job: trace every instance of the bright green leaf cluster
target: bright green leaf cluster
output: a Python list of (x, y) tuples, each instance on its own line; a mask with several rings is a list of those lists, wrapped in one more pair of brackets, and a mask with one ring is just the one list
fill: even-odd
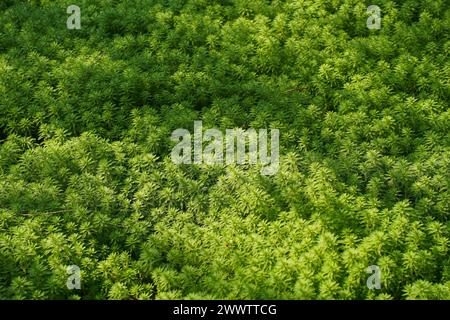
[[(1, 1), (0, 6), (0, 299), (450, 299), (450, 73), (449, 6), (446, 0), (381, 0), (370, 3), (359, 0), (287, 0), (279, 1), (213, 0), (122, 0), (76, 1), (81, 10), (82, 29), (66, 29), (66, 9), (74, 0)], [(171, 162), (171, 132), (181, 127), (192, 131), (195, 119), (203, 121), (204, 128), (275, 128), (280, 130), (280, 169), (275, 176), (261, 176), (258, 168), (245, 165), (177, 165)], [(379, 31), (366, 28), (366, 7), (376, 3), (382, 10), (382, 26)], [(81, 290), (69, 290), (66, 285), (69, 265), (78, 265), (81, 271)], [(367, 288), (367, 266), (378, 265), (381, 271), (381, 290)]]

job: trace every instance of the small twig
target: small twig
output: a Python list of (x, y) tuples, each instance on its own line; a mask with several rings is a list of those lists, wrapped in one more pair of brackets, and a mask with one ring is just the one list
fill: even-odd
[(69, 209), (65, 209), (63, 210), (54, 211), (46, 212), (39, 212), (27, 213), (23, 212), (20, 214), (25, 215), (42, 214), (55, 214), (68, 212), (73, 210)]
[(306, 86), (299, 86), (288, 90), (284, 92), (285, 94), (295, 92), (295, 91), (299, 92), (303, 92), (307, 90), (309, 88)]

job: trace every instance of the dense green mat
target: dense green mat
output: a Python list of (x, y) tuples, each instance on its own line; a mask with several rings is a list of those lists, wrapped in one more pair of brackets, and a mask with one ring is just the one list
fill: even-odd
[[(69, 0), (1, 0), (0, 13), (0, 299), (450, 299), (450, 58), (450, 8), (447, 0), (368, 1), (354, 0), (187, 0)], [(202, 120), (204, 128), (275, 128), (280, 130), (280, 170), (273, 176), (262, 176), (255, 165), (175, 165), (171, 160), (171, 132), (178, 128), (193, 129), (194, 120)], [(67, 7), (74, 3), (81, 8), (81, 30), (67, 30)], [(366, 8), (372, 4), (381, 7), (381, 29), (368, 30)], [(68, 290), (67, 266), (78, 265), (81, 271), (81, 289)], [(382, 289), (368, 289), (368, 266), (379, 266)]]

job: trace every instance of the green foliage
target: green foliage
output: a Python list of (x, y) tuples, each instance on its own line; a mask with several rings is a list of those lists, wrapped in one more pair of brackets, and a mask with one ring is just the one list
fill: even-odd
[[(450, 112), (449, 8), (447, 0), (378, 0), (382, 12), (382, 29), (370, 31), (366, 26), (366, 2), (358, 0), (209, 1), (81, 0), (82, 29), (66, 30), (66, 9), (73, 1), (1, 1), (0, 10), (0, 299), (450, 299)], [(281, 167), (275, 176), (261, 177), (258, 168), (242, 166), (174, 165), (170, 158), (170, 133), (177, 128), (192, 128), (194, 120), (202, 120), (205, 128), (279, 128)], [(81, 290), (69, 290), (66, 286), (68, 265), (81, 267)], [(381, 270), (381, 290), (368, 290), (366, 268), (377, 264)]]

